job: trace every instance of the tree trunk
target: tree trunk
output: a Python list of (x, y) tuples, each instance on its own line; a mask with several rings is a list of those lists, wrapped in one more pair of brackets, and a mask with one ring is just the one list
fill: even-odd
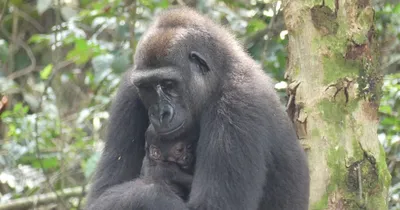
[(374, 38), (374, 13), (369, 0), (329, 0), (321, 1), (287, 0), (283, 3), (286, 26), (289, 32), (288, 57), (288, 67), (286, 77), (289, 83), (288, 92), (289, 97), (288, 106), (288, 113), (296, 128), (298, 136), (308, 155), (311, 179), (310, 210), (331, 209), (339, 210), (347, 209), (387, 210), (388, 189), (391, 179), (385, 160), (385, 153), (377, 138), (378, 110), (382, 81), (382, 76), (378, 64), (378, 53)]

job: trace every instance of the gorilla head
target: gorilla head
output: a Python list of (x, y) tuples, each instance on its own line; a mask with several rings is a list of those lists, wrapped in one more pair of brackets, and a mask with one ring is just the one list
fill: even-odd
[[(132, 82), (137, 88), (142, 101), (148, 111), (149, 119), (159, 135), (169, 138), (173, 138), (194, 126), (205, 107), (216, 93), (212, 90), (218, 90), (221, 83), (219, 80), (222, 69), (227, 68), (223, 66), (225, 60), (221, 58), (217, 60), (212, 54), (217, 55), (224, 52), (222, 48), (217, 52), (210, 53), (215, 47), (215, 37), (211, 37), (209, 33), (210, 28), (204, 28), (206, 24), (199, 22), (195, 24), (185, 16), (181, 16), (176, 12), (174, 17), (169, 17), (170, 20), (155, 23), (152, 28), (148, 33), (144, 35), (138, 45), (135, 56), (135, 66), (132, 75)], [(198, 20), (206, 21), (203, 18)], [(172, 26), (180, 26), (177, 28)]]

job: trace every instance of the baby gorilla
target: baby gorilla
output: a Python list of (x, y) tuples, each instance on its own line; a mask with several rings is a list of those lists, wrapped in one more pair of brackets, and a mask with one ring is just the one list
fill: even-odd
[(170, 188), (170, 189), (184, 200), (186, 200), (190, 191), (193, 177), (194, 159), (194, 147), (197, 139), (193, 136), (184, 135), (176, 139), (161, 139), (156, 133), (153, 126), (151, 124), (147, 130), (145, 136), (146, 144), (145, 148), (146, 152), (146, 156), (143, 161), (142, 172), (142, 177), (153, 182), (156, 182), (160, 184), (164, 184)]

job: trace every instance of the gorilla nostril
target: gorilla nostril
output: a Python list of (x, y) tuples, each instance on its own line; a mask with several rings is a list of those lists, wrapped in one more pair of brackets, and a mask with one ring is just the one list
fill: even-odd
[(171, 106), (169, 105), (167, 105), (163, 107), (160, 111), (160, 123), (165, 122), (170, 122), (172, 120), (173, 114), (173, 110)]
[(163, 111), (161, 118), (162, 120), (167, 119), (170, 115), (171, 114), (167, 111), (165, 111), (164, 113)]

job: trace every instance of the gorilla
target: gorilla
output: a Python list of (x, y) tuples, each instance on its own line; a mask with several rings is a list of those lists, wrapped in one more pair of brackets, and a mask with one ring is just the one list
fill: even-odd
[[(256, 61), (252, 59), (229, 31), (208, 18), (189, 8), (176, 7), (168, 9), (159, 14), (139, 42), (134, 57), (134, 66), (124, 74), (116, 98), (112, 105), (106, 142), (87, 200), (87, 208), (95, 210), (117, 209), (176, 210), (259, 210), (263, 209), (280, 210), (308, 210), (309, 188), (309, 172), (306, 156), (298, 141), (293, 127), (273, 87), (271, 80)], [(189, 198), (185, 201), (164, 185), (150, 183), (140, 177), (143, 160), (145, 156), (145, 133), (150, 123), (162, 139), (171, 139), (178, 138), (187, 132), (197, 132), (194, 173)]]
[(191, 185), (193, 178), (194, 154), (195, 143), (198, 137), (192, 135), (190, 136), (183, 136), (182, 138), (170, 140), (161, 139), (156, 133), (153, 126), (151, 124), (146, 132), (145, 143), (146, 154), (143, 162), (141, 178), (151, 180), (154, 182), (164, 184), (171, 188), (173, 191), (183, 199), (186, 200), (190, 191)]

